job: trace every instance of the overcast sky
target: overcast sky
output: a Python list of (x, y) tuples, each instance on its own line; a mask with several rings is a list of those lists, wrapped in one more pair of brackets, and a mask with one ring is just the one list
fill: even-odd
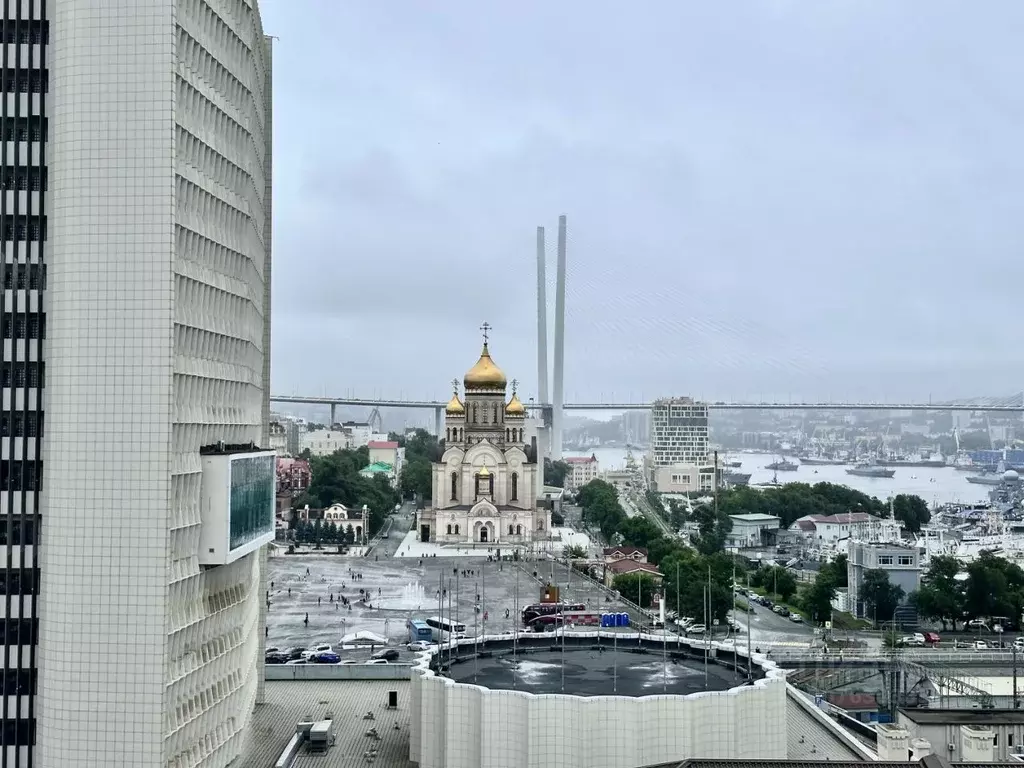
[(649, 2), (261, 0), (265, 30), (279, 37), (275, 49), (275, 177), (273, 390), (279, 394), (443, 397), (478, 357), (480, 323), (492, 323), (492, 354), (527, 397), (537, 393), (535, 227), (547, 226), (552, 314), (556, 220), (564, 212), (569, 222), (565, 389), (570, 402), (690, 394), (710, 398), (913, 399), (1020, 391), (1024, 383), (1019, 331), (1024, 245), (1024, 47), (1024, 2), (777, 0)]

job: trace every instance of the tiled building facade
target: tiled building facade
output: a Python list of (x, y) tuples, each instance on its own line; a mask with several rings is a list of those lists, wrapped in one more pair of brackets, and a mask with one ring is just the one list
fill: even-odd
[(5, 656), (0, 737), (0, 766), (225, 766), (234, 760), (261, 684), (262, 554), (256, 551), (226, 566), (203, 568), (198, 563), (201, 470), (199, 448), (211, 444), (265, 444), (269, 409), (270, 173), (270, 49), (255, 0), (136, 0), (128, 5), (47, 0), (2, 0), (0, 227), (4, 251), (0, 494)]

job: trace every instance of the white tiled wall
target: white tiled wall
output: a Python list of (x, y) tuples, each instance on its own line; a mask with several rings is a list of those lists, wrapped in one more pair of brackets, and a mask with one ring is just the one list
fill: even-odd
[(494, 690), (459, 683), (427, 673), (414, 675), (411, 711), (410, 759), (423, 768), (543, 768), (556, 765), (560, 768), (627, 768), (695, 758), (748, 759), (785, 759), (787, 755), (786, 684), (782, 677), (731, 691), (680, 696), (618, 697), (580, 697), (557, 695), (535, 695), (518, 691)]
[(128, 5), (56, 3), (57, 52), (52, 82), (57, 113), (51, 152), (52, 224), (45, 461), (61, 470), (49, 473), (43, 496), (44, 537), (40, 655), (38, 766), (126, 768), (228, 765), (240, 753), (239, 739), (253, 709), (262, 665), (260, 611), (263, 598), (259, 552), (220, 568), (200, 570), (197, 557), (201, 445), (262, 442), (266, 407), (267, 266), (269, 257), (269, 138), (268, 51), (255, 2), (247, 0), (137, 0)]

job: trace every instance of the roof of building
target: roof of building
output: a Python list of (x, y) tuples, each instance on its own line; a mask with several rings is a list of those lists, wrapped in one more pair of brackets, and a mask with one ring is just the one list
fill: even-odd
[[(314, 754), (301, 749), (291, 768), (338, 768), (352, 765), (356, 755), (362, 755), (372, 745), (378, 750), (374, 768), (409, 768), (412, 764), (409, 759), (409, 680), (361, 681), (270, 680), (265, 683), (266, 703), (256, 707), (252, 723), (245, 736), (239, 766), (273, 766), (295, 732), (296, 723), (305, 718), (322, 719), (329, 713), (334, 722), (336, 742), (327, 752)], [(398, 693), (398, 709), (389, 711), (385, 708), (389, 690)], [(372, 742), (364, 733), (375, 726), (381, 740)], [(368, 711), (376, 717), (373, 722), (362, 720)]]
[(866, 513), (857, 512), (855, 513), (842, 513), (830, 516), (818, 515), (811, 516), (811, 520), (815, 523), (834, 524), (845, 524), (869, 522), (876, 519), (875, 517)]
[(653, 563), (639, 562), (635, 561), (629, 558), (624, 558), (608, 564), (607, 568), (614, 572), (621, 574), (639, 571), (652, 574), (663, 575), (657, 567)]
[(618, 554), (627, 557), (638, 553), (647, 556), (648, 552), (645, 548), (629, 545), (622, 545), (624, 546), (610, 547), (605, 547), (602, 552), (605, 556)]
[(368, 447), (372, 449), (397, 449), (399, 446), (398, 442), (394, 441), (368, 441)]
[(919, 724), (985, 725), (1016, 724), (1024, 723), (1024, 710), (1000, 709), (939, 708), (933, 709), (909, 709), (899, 708), (899, 714), (912, 722)]
[(747, 513), (745, 514), (740, 514), (728, 515), (733, 520), (743, 522), (779, 522), (781, 518), (777, 516), (761, 513)]
[(297, 468), (309, 470), (310, 466), (308, 460), (291, 457), (278, 457), (277, 462), (277, 469), (286, 471)]
[(807, 519), (800, 519), (796, 521), (795, 520), (795, 524), (800, 530), (813, 532), (815, 529), (815, 524), (813, 520)]
[(381, 461), (374, 462), (363, 468), (361, 471), (375, 474), (380, 473), (388, 473), (393, 471), (393, 465), (389, 463)]
[(596, 463), (598, 460), (595, 455), (588, 457), (565, 457), (562, 459), (565, 463), (572, 464), (583, 464)]

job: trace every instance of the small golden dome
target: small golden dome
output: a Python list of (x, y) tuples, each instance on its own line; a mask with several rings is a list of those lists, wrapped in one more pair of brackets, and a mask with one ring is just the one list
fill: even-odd
[(497, 389), (504, 390), (507, 384), (506, 374), (494, 363), (489, 353), (487, 342), (485, 340), (479, 360), (464, 376), (464, 385), (467, 390), (474, 389)]
[(517, 393), (514, 390), (512, 396), (505, 408), (505, 412), (506, 416), (520, 417), (525, 416), (525, 407), (518, 397)]
[(456, 391), (448, 403), (445, 410), (447, 415), (454, 416), (465, 416), (465, 408)]
[(486, 466), (483, 466), (480, 471), (479, 474), (480, 477), (487, 477), (490, 475), (489, 471)]

